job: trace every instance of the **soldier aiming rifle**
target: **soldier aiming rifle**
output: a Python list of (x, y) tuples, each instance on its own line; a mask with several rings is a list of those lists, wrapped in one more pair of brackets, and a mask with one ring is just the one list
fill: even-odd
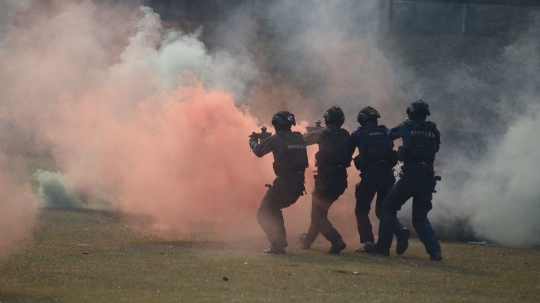
[(264, 126), (262, 126), (261, 129), (261, 133), (257, 133), (253, 132), (252, 133), (249, 137), (254, 140), (258, 140), (256, 141), (261, 142), (265, 139), (271, 136), (272, 136), (272, 134), (271, 132), (267, 132), (267, 128)]

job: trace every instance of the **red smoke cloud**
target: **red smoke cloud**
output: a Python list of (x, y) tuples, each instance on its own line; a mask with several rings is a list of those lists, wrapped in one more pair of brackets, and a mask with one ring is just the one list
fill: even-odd
[[(266, 190), (264, 184), (274, 180), (271, 155), (259, 159), (252, 154), (247, 143), (249, 134), (259, 128), (259, 122), (249, 114), (249, 109), (235, 104), (235, 96), (227, 92), (227, 85), (234, 82), (237, 91), (249, 73), (249, 58), (221, 54), (217, 61), (196, 37), (162, 29), (159, 17), (146, 7), (137, 13), (122, 7), (105, 7), (85, 1), (80, 4), (61, 5), (57, 3), (46, 9), (36, 5), (27, 12), (33, 21), (10, 27), (1, 45), (0, 79), (9, 79), (0, 84), (1, 112), (3, 119), (17, 125), (17, 137), (5, 129), (0, 135), (22, 151), (52, 154), (68, 182), (91, 197), (99, 197), (128, 212), (153, 216), (158, 227), (185, 231), (193, 223), (204, 221), (262, 233), (255, 220), (255, 212)], [(355, 180), (351, 177), (348, 191), (330, 212), (343, 236), (355, 236), (353, 187)], [(290, 236), (308, 227), (311, 194), (303, 197), (285, 213)], [(306, 174), (306, 191), (310, 193), (313, 187), (312, 166)], [(32, 224), (19, 219), (22, 231)], [(17, 213), (26, 214), (33, 212), (17, 206)], [(238, 77), (234, 67), (242, 67), (244, 73)], [(311, 166), (315, 148), (310, 148)]]
[[(5, 119), (15, 121), (24, 135), (33, 139), (30, 149), (52, 154), (68, 182), (92, 197), (102, 198), (128, 212), (152, 216), (160, 228), (183, 230), (191, 223), (201, 221), (239, 226), (256, 226), (255, 212), (266, 190), (264, 186), (274, 178), (271, 156), (259, 159), (252, 154), (248, 146), (248, 134), (259, 129), (258, 121), (245, 110), (234, 103), (234, 96), (220, 87), (230, 79), (215, 78), (214, 71), (221, 71), (232, 79), (235, 75), (224, 73), (223, 69), (237, 62), (237, 58), (223, 55), (216, 62), (196, 36), (167, 32), (162, 27), (158, 16), (146, 7), (137, 13), (116, 9), (116, 22), (107, 28), (102, 24), (105, 17), (113, 13), (102, 14), (105, 8), (86, 2), (49, 7), (46, 13), (41, 7), (33, 7), (28, 14), (36, 18), (36, 22), (11, 28), (2, 44), (2, 64), (0, 75), (15, 85), (2, 84), (2, 112)], [(122, 21), (133, 25), (130, 36), (114, 42), (112, 38), (131, 31), (116, 25)], [(117, 46), (122, 42), (127, 42), (123, 49)]]
[(49, 138), (55, 142), (60, 162), (68, 177), (74, 183), (97, 193), (104, 192), (109, 200), (127, 211), (152, 215), (165, 228), (185, 228), (189, 222), (200, 221), (222, 222), (251, 221), (265, 189), (263, 185), (273, 179), (270, 158), (258, 159), (250, 152), (247, 142), (249, 132), (257, 129), (257, 121), (237, 108), (230, 94), (219, 91), (206, 90), (199, 80), (193, 80), (186, 86), (179, 87), (170, 97), (163, 99), (152, 96), (141, 102), (127, 121), (119, 121), (111, 113), (113, 107), (109, 105), (110, 97), (105, 93), (99, 92), (83, 99), (75, 106), (61, 112), (62, 127), (49, 132)]
[(8, 252), (23, 238), (30, 233), (38, 211), (38, 206), (37, 202), (32, 195), (29, 184), (18, 180), (11, 175), (16, 167), (7, 161), (4, 156), (0, 155), (0, 163), (2, 167), (0, 171), (0, 256), (4, 255)]

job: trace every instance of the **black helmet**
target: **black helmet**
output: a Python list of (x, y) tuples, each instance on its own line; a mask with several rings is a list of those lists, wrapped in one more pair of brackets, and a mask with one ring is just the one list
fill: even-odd
[(276, 113), (273, 117), (271, 122), (274, 126), (278, 125), (279, 126), (287, 126), (296, 125), (294, 114), (293, 114), (288, 111), (284, 110), (285, 111), (280, 111)]
[(337, 124), (341, 126), (345, 121), (345, 117), (343, 112), (341, 108), (338, 106), (333, 106), (327, 110), (324, 114), (325, 123), (326, 125), (331, 124)]
[(357, 120), (360, 124), (364, 124), (365, 123), (369, 120), (375, 120), (381, 117), (377, 110), (370, 106), (366, 106), (358, 113)]
[(410, 104), (407, 108), (406, 112), (408, 116), (429, 116), (430, 114), (429, 105), (421, 100), (419, 100)]

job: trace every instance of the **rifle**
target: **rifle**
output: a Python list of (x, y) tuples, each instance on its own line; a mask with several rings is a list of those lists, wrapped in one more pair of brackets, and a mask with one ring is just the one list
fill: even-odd
[(264, 126), (262, 127), (261, 128), (261, 133), (257, 133), (253, 132), (249, 137), (259, 142), (259, 140), (262, 141), (267, 138), (273, 135), (271, 134), (273, 133), (267, 132), (267, 128)]
[(309, 126), (309, 124), (306, 128), (306, 133), (307, 133), (323, 129), (325, 128), (321, 126), (321, 122), (322, 121), (318, 120), (316, 121), (315, 122), (315, 126)]

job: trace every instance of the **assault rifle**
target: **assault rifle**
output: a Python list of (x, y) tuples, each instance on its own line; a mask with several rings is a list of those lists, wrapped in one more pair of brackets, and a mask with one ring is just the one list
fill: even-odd
[(267, 138), (273, 135), (271, 134), (273, 133), (267, 132), (267, 129), (264, 125), (262, 128), (261, 126), (261, 131), (262, 132), (258, 133), (253, 132), (249, 137), (253, 139), (258, 141), (262, 141)]
[(306, 133), (307, 133), (323, 129), (325, 128), (321, 126), (321, 122), (322, 121), (318, 120), (316, 121), (315, 122), (315, 126), (309, 126), (309, 124), (306, 128)]

